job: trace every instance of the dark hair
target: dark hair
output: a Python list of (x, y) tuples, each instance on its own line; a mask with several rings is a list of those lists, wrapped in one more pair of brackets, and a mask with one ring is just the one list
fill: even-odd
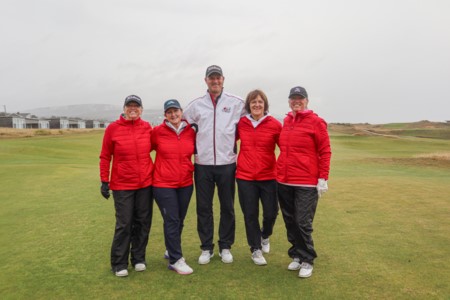
[(250, 108), (250, 101), (258, 97), (259, 96), (263, 99), (264, 103), (264, 113), (267, 113), (269, 109), (269, 105), (267, 97), (263, 91), (258, 89), (257, 89), (248, 93), (245, 103), (245, 108), (248, 113), (251, 113)]

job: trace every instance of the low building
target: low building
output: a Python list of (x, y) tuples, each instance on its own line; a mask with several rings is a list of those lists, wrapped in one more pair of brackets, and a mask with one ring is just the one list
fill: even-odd
[(70, 118), (69, 121), (69, 128), (74, 129), (82, 129), (86, 128), (86, 124), (85, 121), (80, 118)]
[(86, 123), (86, 128), (100, 128), (100, 121), (92, 120), (87, 120)]
[(33, 129), (48, 129), (50, 128), (50, 124), (49, 120), (41, 118), (39, 118), (36, 116), (31, 114), (25, 113), (21, 113), (20, 115), (25, 118), (26, 128)]
[(100, 128), (104, 128), (109, 127), (107, 126), (111, 123), (106, 121), (104, 122), (100, 122)]
[(69, 129), (69, 119), (65, 117), (53, 117), (49, 119), (50, 123), (50, 128), (53, 129)]
[(45, 119), (31, 118), (27, 118), (25, 119), (26, 123), (26, 128), (39, 129), (49, 129), (50, 127), (50, 121)]
[(0, 127), (16, 128), (21, 129), (70, 129), (101, 128), (105, 128), (111, 123), (107, 121), (89, 120), (84, 120), (80, 118), (75, 118), (61, 117), (53, 116), (49, 118), (40, 118), (35, 115), (27, 113), (15, 113), (13, 114), (4, 112), (0, 112)]
[(19, 114), (13, 114), (4, 113), (0, 114), (0, 127), (4, 127), (22, 129), (26, 128), (26, 119), (22, 116)]

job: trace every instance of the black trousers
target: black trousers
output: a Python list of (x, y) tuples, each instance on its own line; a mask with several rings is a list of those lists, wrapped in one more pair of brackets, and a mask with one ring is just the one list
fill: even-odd
[(315, 213), (318, 202), (318, 194), (315, 187), (298, 187), (285, 185), (278, 183), (278, 197), (280, 206), (287, 231), (287, 239), (293, 245), (288, 251), (288, 255), (293, 258), (295, 257), (299, 258), (302, 262), (306, 262), (312, 264), (317, 255), (315, 250), (312, 236), (313, 228), (312, 226)]
[[(277, 189), (277, 184), (275, 180), (255, 181), (236, 179), (238, 187), (239, 202), (244, 216), (247, 239), (250, 250), (252, 252), (261, 248), (261, 238), (265, 239), (272, 235), (274, 226), (278, 212)], [(260, 227), (259, 218), (259, 203), (261, 201), (263, 212), (262, 228)]]
[(159, 208), (164, 221), (164, 235), (166, 248), (168, 251), (170, 264), (176, 263), (179, 259), (183, 257), (181, 243), (181, 236), (184, 225), (184, 220), (186, 216), (193, 191), (193, 185), (181, 188), (165, 188), (153, 187), (156, 202)]
[(217, 184), (220, 207), (219, 240), (218, 242), (220, 250), (225, 249), (230, 249), (235, 239), (235, 216), (234, 207), (235, 185), (235, 176), (236, 164), (215, 166), (209, 165), (201, 165), (195, 164), (195, 174), (194, 172), (197, 203), (197, 228), (201, 243), (201, 249), (213, 251), (214, 247), (213, 238), (214, 231), (213, 202), (215, 187)]
[(153, 202), (152, 195), (152, 186), (136, 190), (123, 190), (113, 191), (116, 221), (114, 236), (111, 249), (111, 264), (113, 272), (128, 268), (128, 259), (131, 251), (131, 263), (133, 266), (138, 263), (146, 263), (145, 257), (146, 251), (152, 219)]

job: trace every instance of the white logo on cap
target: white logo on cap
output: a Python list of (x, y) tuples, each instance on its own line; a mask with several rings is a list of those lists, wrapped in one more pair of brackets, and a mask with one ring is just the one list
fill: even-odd
[(300, 92), (300, 90), (301, 89), (297, 88), (296, 87), (295, 92)]

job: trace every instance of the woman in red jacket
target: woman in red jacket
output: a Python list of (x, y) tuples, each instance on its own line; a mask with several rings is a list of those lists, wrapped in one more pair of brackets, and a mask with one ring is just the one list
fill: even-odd
[[(238, 124), (238, 137), (240, 141), (240, 149), (237, 161), (236, 181), (237, 179), (239, 200), (244, 217), (247, 239), (254, 263), (258, 265), (266, 265), (267, 263), (262, 253), (269, 253), (270, 249), (269, 237), (272, 233), (278, 212), (278, 206), (276, 188), (276, 166), (275, 149), (282, 126), (280, 122), (268, 114), (269, 105), (266, 95), (260, 90), (254, 90), (247, 95), (245, 107), (248, 114), (242, 117)], [(261, 228), (259, 221), (259, 203), (260, 199), (263, 207), (263, 220)]]
[[(125, 100), (123, 113), (118, 120), (110, 124), (105, 131), (100, 158), (101, 193), (107, 200), (110, 196), (109, 189), (113, 191), (116, 221), (114, 237), (111, 249), (111, 262), (112, 270), (116, 276), (128, 276), (128, 260), (130, 254), (130, 260), (136, 271), (144, 271), (146, 267), (145, 255), (151, 225), (153, 204), (152, 195), (152, 179), (153, 163), (150, 156), (151, 147), (150, 143), (152, 130), (151, 125), (140, 118), (143, 109), (141, 100), (138, 96), (130, 95)], [(110, 172), (111, 160), (112, 167)]]
[(330, 145), (326, 122), (312, 111), (308, 109), (308, 94), (303, 87), (298, 86), (290, 89), (289, 102), (291, 110), (285, 118), (279, 141), (280, 153), (277, 164), (278, 199), (287, 231), (287, 237), (292, 246), (288, 251), (288, 255), (294, 260), (288, 266), (288, 270), (300, 270), (298, 276), (304, 278), (312, 276), (313, 264), (314, 260), (317, 256), (312, 237), (312, 225), (319, 197), (328, 190), (327, 183), (329, 172), (331, 153)]
[(174, 99), (165, 101), (164, 110), (165, 119), (161, 125), (155, 127), (152, 137), (152, 148), (156, 151), (155, 166), (153, 177), (153, 183), (155, 199), (164, 221), (164, 233), (168, 259), (169, 259), (169, 269), (173, 270), (180, 274), (185, 275), (190, 274), (194, 271), (185, 261), (183, 257), (181, 245), (181, 235), (185, 219), (193, 190), (193, 175), (194, 167), (191, 160), (194, 153), (195, 137), (195, 131), (182, 117), (182, 110), (178, 101)]

